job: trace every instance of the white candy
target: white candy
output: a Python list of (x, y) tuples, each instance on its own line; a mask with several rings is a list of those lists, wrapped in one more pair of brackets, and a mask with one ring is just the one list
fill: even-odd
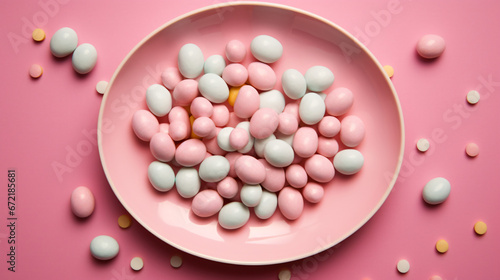
[(271, 217), (273, 215), (277, 208), (277, 204), (278, 202), (276, 193), (271, 192), (264, 190), (263, 190), (260, 202), (256, 207), (255, 205), (254, 211), (257, 217), (261, 219), (267, 219)]
[(364, 163), (364, 158), (362, 154), (358, 150), (352, 149), (344, 149), (336, 154), (333, 160), (333, 164), (336, 170), (341, 173), (345, 175), (351, 175), (357, 173), (362, 167)]
[(260, 107), (258, 108), (270, 108), (274, 110), (279, 114), (282, 113), (285, 107), (285, 99), (283, 95), (280, 91), (276, 90), (273, 90), (269, 91), (260, 93)]
[(209, 57), (205, 60), (204, 67), (204, 72), (207, 73), (213, 73), (217, 75), (221, 76), (226, 65), (224, 58), (220, 55), (213, 55)]
[(243, 154), (247, 153), (251, 150), (254, 145), (255, 138), (252, 136), (251, 135), (249, 131), (250, 123), (249, 121), (243, 121), (245, 122), (241, 122), (235, 127), (240, 127), (244, 129), (248, 132), (249, 136), (249, 140), (246, 146), (238, 150), (238, 152)]
[(222, 207), (222, 208), (219, 212), (218, 219), (219, 223), (223, 228), (228, 229), (236, 229), (241, 227), (248, 222), (250, 216), (250, 212), (247, 206), (240, 202), (230, 202)]
[(101, 235), (96, 237), (91, 241), (90, 246), (90, 251), (94, 258), (101, 260), (109, 260), (114, 258), (118, 254), (119, 250), (119, 245), (117, 241), (113, 238), (109, 236), (105, 235)]
[(309, 90), (317, 92), (323, 91), (332, 85), (334, 81), (334, 74), (327, 67), (321, 66), (313, 66), (307, 70), (304, 76), (306, 81), (307, 87)]
[(202, 180), (206, 182), (217, 182), (222, 180), (228, 175), (230, 167), (229, 161), (223, 156), (216, 155), (205, 158), (202, 162), (199, 167), (199, 175)]
[(230, 140), (229, 140), (231, 132), (232, 132), (234, 128), (232, 127), (223, 127), (219, 132), (217, 136), (217, 142), (219, 147), (223, 150), (228, 152), (232, 152), (236, 150), (230, 145)]
[(284, 141), (291, 146), (293, 145), (293, 141), (295, 136), (295, 133), (288, 135), (283, 134), (279, 132), (276, 132), (275, 134), (276, 138)]
[(259, 184), (255, 185), (244, 184), (240, 192), (240, 196), (242, 203), (249, 207), (254, 207), (258, 205), (261, 199), (263, 193), (262, 188)]
[(67, 26), (56, 31), (52, 37), (50, 43), (50, 49), (53, 55), (57, 57), (64, 57), (72, 53), (76, 49), (78, 42), (78, 37), (75, 31)]
[(267, 63), (272, 63), (280, 59), (282, 55), (283, 51), (283, 47), (280, 42), (276, 39), (270, 36), (266, 35), (259, 35), (252, 40), (250, 48), (253, 55), (256, 59), (262, 62)]
[(163, 86), (159, 84), (150, 85), (146, 91), (146, 102), (149, 109), (153, 114), (159, 117), (163, 117), (169, 113), (172, 107), (172, 97), (170, 92)]
[(199, 192), (201, 185), (200, 179), (198, 175), (198, 171), (194, 168), (190, 167), (185, 167), (180, 169), (177, 173), (175, 180), (176, 189), (180, 196), (186, 198), (190, 198), (195, 196)]
[(443, 202), (447, 199), (449, 195), (451, 190), (451, 186), (449, 181), (442, 177), (438, 177), (431, 180), (427, 183), (423, 189), (422, 195), (424, 200), (429, 204), (434, 205), (439, 204)]
[(196, 78), (202, 73), (204, 65), (204, 57), (202, 52), (200, 48), (195, 44), (189, 43), (182, 46), (178, 54), (178, 67), (181, 74), (186, 78)]
[(226, 83), (221, 77), (216, 74), (212, 73), (208, 73), (203, 75), (200, 79), (198, 83), (198, 87), (201, 95), (210, 101), (214, 103), (221, 103), (227, 100), (229, 96), (229, 89)]
[(316, 93), (311, 92), (305, 94), (302, 98), (299, 105), (299, 114), (300, 118), (305, 124), (312, 125), (318, 123), (324, 116), (326, 108), (324, 101), (322, 97)]
[(279, 139), (275, 139), (270, 141), (265, 145), (264, 154), (265, 159), (272, 165), (276, 167), (285, 167), (289, 165), (293, 162), (294, 158), (294, 153), (293, 149), (289, 144), (284, 141)]
[(264, 153), (265, 147), (269, 141), (277, 139), (275, 138), (277, 137), (273, 134), (272, 133), (269, 137), (262, 139), (255, 139), (254, 146), (254, 150), (257, 155), (261, 158), (265, 157), (264, 156)]
[(80, 74), (87, 74), (95, 67), (97, 59), (97, 52), (94, 46), (90, 44), (86, 43), (79, 46), (74, 50), (72, 58), (72, 64), (75, 71)]
[(164, 192), (169, 191), (174, 186), (175, 180), (175, 174), (173, 170), (170, 165), (159, 161), (153, 161), (148, 167), (148, 177), (150, 182), (155, 189), (159, 191)]
[(305, 95), (307, 87), (305, 78), (298, 70), (294, 69), (288, 69), (282, 74), (282, 78), (281, 80), (284, 93), (290, 98), (295, 100), (300, 98)]

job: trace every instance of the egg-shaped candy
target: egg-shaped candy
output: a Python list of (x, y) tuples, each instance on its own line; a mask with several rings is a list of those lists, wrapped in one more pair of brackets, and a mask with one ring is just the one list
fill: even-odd
[(228, 109), (225, 105), (214, 105), (213, 108), (213, 113), (211, 117), (210, 117), (214, 122), (214, 124), (218, 127), (222, 127), (228, 124), (230, 113)]
[(306, 81), (307, 87), (310, 90), (316, 92), (320, 92), (325, 90), (333, 84), (334, 80), (334, 75), (331, 70), (326, 67), (322, 66), (313, 66), (307, 70), (304, 76)]
[(169, 134), (162, 132), (158, 132), (151, 138), (150, 145), (150, 150), (153, 156), (158, 160), (164, 162), (169, 162), (174, 158), (176, 149), (175, 143), (169, 135)]
[(361, 143), (365, 136), (365, 126), (363, 121), (358, 117), (354, 115), (350, 115), (343, 118), (341, 122), (340, 139), (345, 146), (352, 148), (357, 146)]
[(324, 190), (323, 186), (313, 182), (308, 182), (310, 183), (306, 184), (302, 192), (304, 199), (311, 203), (317, 203), (321, 201), (324, 196)]
[(260, 35), (255, 37), (252, 41), (250, 46), (252, 55), (258, 60), (267, 63), (271, 63), (275, 62), (280, 59), (283, 53), (283, 47), (281, 43), (275, 38), (268, 35)]
[(192, 167), (184, 167), (179, 170), (175, 178), (175, 183), (177, 191), (179, 195), (185, 198), (190, 198), (196, 195), (199, 191), (201, 186), (200, 177), (197, 170)]
[(294, 136), (292, 146), (296, 154), (301, 157), (307, 158), (315, 154), (317, 150), (318, 144), (318, 136), (316, 132), (313, 128), (309, 127), (302, 127), (297, 130)]
[(304, 166), (307, 173), (312, 179), (323, 184), (332, 180), (335, 174), (335, 170), (333, 166), (332, 162), (325, 157), (318, 154), (316, 154), (311, 157), (307, 159)]
[(424, 58), (429, 59), (433, 59), (439, 57), (444, 51), (446, 46), (445, 41), (441, 36), (433, 34), (427, 34), (420, 38), (417, 44), (416, 48), (419, 55)]
[(285, 167), (289, 165), (293, 162), (294, 158), (294, 153), (293, 149), (289, 144), (284, 141), (279, 139), (271, 140), (266, 144), (264, 151), (264, 156), (267, 161), (272, 165), (276, 167)]
[(233, 108), (236, 115), (241, 118), (249, 118), (259, 109), (260, 103), (260, 96), (257, 90), (253, 87), (249, 85), (245, 85), (241, 87), (236, 98)]
[(146, 93), (146, 102), (149, 109), (152, 113), (158, 117), (162, 117), (168, 114), (172, 107), (172, 97), (169, 91), (164, 86), (157, 84), (153, 84), (147, 88)]
[(220, 181), (225, 178), (228, 174), (230, 167), (228, 160), (222, 156), (216, 155), (205, 158), (202, 162), (199, 167), (199, 175), (202, 180), (206, 182), (216, 182)]
[(172, 93), (172, 96), (178, 106), (186, 106), (190, 105), (193, 100), (198, 96), (198, 83), (196, 80), (190, 79), (185, 79), (181, 81), (175, 86), (175, 87)]
[(243, 182), (247, 184), (258, 184), (264, 181), (266, 177), (266, 170), (262, 163), (255, 158), (248, 155), (244, 155), (240, 157), (235, 161), (235, 172), (238, 177)]
[(439, 204), (445, 201), (448, 197), (451, 191), (451, 186), (450, 182), (446, 179), (441, 177), (431, 179), (429, 182), (427, 182), (423, 189), (422, 194), (424, 201), (429, 204), (434, 205)]
[(205, 145), (207, 149), (207, 152), (213, 155), (225, 155), (227, 152), (221, 149), (218, 144), (216, 135), (217, 136), (221, 129), (221, 128), (216, 127), (216, 130), (215, 137), (209, 138), (203, 138), (202, 140)]
[(285, 176), (286, 174), (286, 179), (289, 185), (295, 188), (301, 188), (305, 186), (307, 184), (308, 180), (308, 176), (305, 170), (301, 165), (297, 164), (293, 164), (289, 166), (286, 169)]
[(214, 123), (210, 118), (206, 117), (199, 117), (194, 120), (192, 127), (193, 132), (198, 136), (200, 137), (209, 139), (214, 137), (216, 134), (216, 127)]
[(138, 138), (144, 141), (150, 141), (153, 136), (159, 131), (159, 124), (158, 120), (152, 113), (147, 110), (139, 110), (134, 113), (132, 120), (132, 127), (134, 132)]
[(247, 131), (243, 128), (239, 127), (239, 128), (232, 129), (234, 130), (230, 133), (229, 139), (229, 145), (237, 150), (244, 148), (248, 143), (250, 138), (249, 132)]
[(352, 93), (349, 89), (342, 87), (335, 89), (327, 95), (324, 101), (326, 106), (327, 113), (333, 116), (340, 116), (344, 114), (349, 111), (352, 106), (354, 102), (354, 97)]
[(269, 65), (259, 62), (252, 62), (247, 66), (248, 72), (248, 80), (250, 84), (254, 87), (259, 90), (266, 91), (271, 90), (275, 85), (277, 80), (276, 75), (273, 69)]
[(239, 186), (237, 180), (232, 177), (229, 177), (229, 176), (217, 183), (217, 192), (224, 198), (230, 199), (236, 196), (239, 190)]
[(305, 94), (307, 89), (306, 81), (304, 77), (298, 70), (294, 69), (287, 69), (282, 75), (282, 79), (281, 79), (283, 91), (289, 98), (294, 99), (298, 99), (302, 98)]
[(186, 78), (196, 78), (202, 73), (204, 65), (204, 57), (201, 49), (197, 45), (189, 43), (182, 46), (179, 51), (178, 56), (178, 65), (180, 73)]
[(208, 73), (203, 75), (200, 79), (198, 83), (198, 88), (201, 95), (210, 101), (214, 103), (221, 103), (227, 100), (229, 96), (229, 88), (225, 81), (219, 76), (213, 73)]
[(280, 91), (276, 90), (271, 90), (264, 92), (260, 93), (260, 107), (258, 108), (270, 108), (274, 110), (279, 114), (282, 113), (285, 107), (285, 99), (283, 95)]
[(254, 145), (255, 138), (250, 134), (250, 122), (248, 121), (245, 121), (238, 123), (235, 128), (235, 130), (238, 129), (243, 129), (248, 136), (248, 139), (247, 144), (243, 147), (236, 150), (241, 153), (246, 153), (250, 152)]
[(311, 92), (305, 94), (302, 98), (299, 105), (299, 114), (300, 118), (305, 124), (312, 125), (317, 123), (321, 121), (325, 113), (325, 104), (321, 96), (316, 93)]
[(78, 44), (78, 37), (76, 32), (72, 29), (68, 27), (63, 27), (55, 32), (50, 41), (50, 49), (52, 53), (55, 57), (64, 57), (72, 53), (76, 48)]
[(240, 202), (231, 202), (223, 206), (219, 212), (218, 219), (220, 226), (226, 229), (236, 229), (241, 227), (247, 223), (250, 217), (250, 212), (247, 206)]
[(79, 186), (73, 190), (70, 200), (71, 209), (75, 216), (81, 218), (85, 218), (89, 216), (93, 213), (95, 206), (95, 200), (94, 196), (91, 191), (87, 187), (83, 186)]
[(251, 135), (257, 139), (263, 139), (269, 137), (277, 128), (279, 124), (279, 118), (277, 112), (270, 108), (262, 108), (257, 110), (254, 114), (250, 120), (250, 131)]
[(230, 138), (231, 132), (235, 129), (232, 127), (225, 127), (221, 129), (217, 135), (217, 142), (220, 148), (225, 151), (230, 152), (232, 152), (236, 150), (235, 148), (231, 146), (230, 142)]
[(113, 238), (109, 236), (105, 235), (101, 235), (96, 237), (91, 241), (90, 246), (90, 251), (93, 257), (99, 260), (109, 260), (114, 258), (119, 252), (119, 245), (117, 241)]
[(281, 190), (284, 186), (286, 181), (285, 174), (285, 170), (282, 168), (273, 166), (270, 164), (264, 159), (259, 159), (259, 160), (265, 168), (266, 172), (266, 176), (264, 180), (260, 185), (267, 190), (271, 192), (277, 192)]
[(206, 148), (202, 141), (198, 139), (189, 139), (182, 142), (176, 149), (175, 154), (175, 158), (176, 162), (182, 166), (191, 167), (196, 165), (202, 162), (205, 157), (206, 153)]
[(95, 66), (97, 61), (97, 51), (93, 45), (85, 43), (78, 46), (74, 51), (72, 57), (72, 64), (75, 71), (80, 74), (86, 74), (90, 72)]
[(174, 185), (176, 176), (171, 166), (165, 163), (157, 161), (153, 161), (148, 167), (148, 177), (150, 182), (155, 189), (161, 192), (165, 192), (171, 190)]
[(340, 131), (341, 126), (340, 122), (336, 117), (330, 116), (326, 116), (319, 122), (318, 126), (318, 130), (321, 135), (327, 137), (333, 137), (337, 135)]
[(285, 187), (279, 192), (278, 199), (278, 206), (280, 210), (284, 217), (290, 220), (294, 220), (300, 217), (303, 211), (304, 206), (304, 202), (302, 194), (298, 190), (291, 187)]
[(364, 164), (364, 158), (361, 152), (355, 149), (344, 149), (336, 154), (333, 160), (333, 164), (336, 170), (341, 173), (345, 175), (351, 175), (359, 172)]
[(242, 85), (247, 81), (248, 77), (248, 71), (244, 65), (237, 63), (233, 63), (228, 65), (224, 68), (222, 75), (223, 80), (229, 85), (235, 87), (241, 86)]
[(286, 112), (282, 112), (284, 113), (279, 114), (279, 124), (277, 130), (281, 133), (285, 135), (290, 135), (296, 132), (298, 128), (298, 122), (296, 118), (291, 114)]
[(248, 207), (254, 207), (259, 204), (262, 194), (262, 187), (258, 184), (244, 184), (240, 192), (240, 196), (242, 203), (246, 205)]
[(269, 137), (262, 139), (255, 139), (254, 144), (254, 150), (258, 157), (259, 156), (261, 158), (265, 157), (264, 156), (265, 147), (269, 141), (277, 139), (275, 138), (277, 137), (273, 134), (272, 133)]
[(246, 47), (244, 43), (238, 40), (235, 39), (230, 41), (226, 44), (225, 51), (226, 56), (229, 61), (238, 63), (243, 61), (246, 55)]
[(219, 195), (217, 191), (208, 189), (202, 191), (195, 195), (192, 201), (192, 205), (191, 206), (193, 213), (200, 217), (209, 217), (216, 214), (222, 208), (223, 204), (223, 198)]
[(221, 55), (213, 55), (208, 57), (205, 61), (204, 66), (204, 72), (207, 73), (213, 73), (217, 75), (221, 76), (225, 67), (226, 67), (226, 63), (224, 59)]
[(175, 87), (183, 78), (180, 73), (177, 67), (168, 67), (162, 72), (161, 77), (161, 78), (163, 85), (168, 89), (172, 91)]
[(213, 113), (214, 109), (213, 105), (210, 101), (203, 97), (196, 97), (192, 102), (190, 106), (190, 111), (193, 116), (193, 117), (197, 118), (202, 117), (211, 117)]
[(264, 190), (263, 189), (259, 205), (255, 206), (254, 211), (257, 217), (261, 219), (267, 219), (271, 217), (275, 212), (277, 208), (278, 199), (276, 193), (271, 192)]
[(333, 157), (339, 150), (339, 145), (336, 139), (334, 138), (329, 138), (321, 136), (318, 139), (318, 146), (317, 153), (322, 155), (326, 157)]

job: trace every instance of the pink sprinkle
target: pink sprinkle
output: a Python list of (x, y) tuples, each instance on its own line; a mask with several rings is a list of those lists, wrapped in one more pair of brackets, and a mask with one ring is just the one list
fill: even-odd
[(466, 154), (470, 157), (476, 157), (479, 153), (479, 148), (477, 144), (473, 143), (468, 143), (466, 146)]
[(32, 64), (30, 68), (29, 73), (32, 78), (38, 78), (43, 74), (43, 70), (41, 66), (37, 64)]

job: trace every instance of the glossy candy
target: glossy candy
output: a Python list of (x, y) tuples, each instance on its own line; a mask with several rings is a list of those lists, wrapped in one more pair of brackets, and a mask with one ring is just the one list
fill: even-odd
[(229, 95), (229, 88), (225, 81), (219, 76), (213, 73), (208, 73), (203, 75), (200, 79), (198, 83), (198, 88), (202, 96), (214, 103), (221, 103), (227, 100)]
[(429, 204), (434, 205), (439, 204), (443, 202), (447, 199), (449, 195), (451, 190), (451, 186), (449, 181), (442, 177), (438, 177), (429, 181), (424, 187), (422, 193), (423, 199)]
[(162, 82), (165, 87), (170, 90), (173, 90), (178, 83), (182, 80), (182, 77), (177, 67), (168, 67), (162, 72), (161, 77)]
[(349, 89), (342, 87), (335, 89), (327, 95), (324, 101), (326, 106), (326, 112), (333, 116), (340, 116), (344, 114), (349, 111), (352, 106), (354, 102), (354, 98), (352, 93)]
[(292, 164), (286, 168), (286, 180), (290, 186), (294, 187), (295, 188), (301, 188), (305, 186), (307, 184), (308, 180), (308, 176), (304, 168), (300, 165), (296, 164)]
[(91, 241), (90, 246), (90, 251), (93, 257), (99, 260), (109, 260), (115, 258), (119, 251), (119, 245), (117, 241), (113, 238), (109, 236), (105, 235), (101, 235), (96, 237)]
[(326, 183), (332, 180), (335, 174), (335, 171), (332, 162), (325, 157), (318, 154), (316, 154), (311, 157), (307, 159), (304, 166), (307, 173), (312, 179), (320, 183)]
[(311, 92), (305, 94), (302, 98), (300, 102), (299, 109), (299, 114), (300, 118), (305, 124), (312, 125), (317, 123), (322, 120), (325, 113), (325, 104), (321, 96), (316, 93)]
[(296, 154), (301, 157), (306, 158), (310, 157), (316, 153), (318, 146), (318, 136), (316, 132), (313, 128), (309, 127), (302, 127), (297, 130), (294, 136), (292, 146)]
[(244, 59), (246, 55), (246, 47), (244, 43), (238, 40), (231, 40), (226, 44), (225, 51), (226, 56), (229, 61), (238, 63), (244, 60)]
[(64, 57), (72, 53), (76, 48), (78, 44), (78, 37), (75, 31), (68, 27), (63, 27), (55, 32), (52, 37), (50, 41), (50, 49), (52, 53), (55, 57)]
[(233, 63), (228, 65), (224, 68), (222, 75), (223, 80), (229, 85), (235, 87), (243, 85), (247, 80), (248, 78), (248, 70), (241, 64), (237, 63)]
[(267, 91), (272, 89), (276, 83), (276, 75), (273, 69), (269, 65), (259, 62), (252, 62), (247, 66), (248, 72), (248, 80), (250, 84), (254, 87), (259, 90)]
[(279, 124), (279, 118), (277, 112), (270, 108), (262, 108), (255, 112), (250, 120), (250, 131), (251, 135), (257, 139), (263, 139), (269, 137), (277, 128)]
[(322, 66), (313, 66), (307, 70), (304, 76), (308, 89), (315, 92), (320, 92), (325, 90), (333, 84), (334, 80), (334, 76), (330, 69), (326, 67)]
[(267, 219), (271, 217), (273, 215), (277, 208), (278, 199), (276, 193), (263, 190), (261, 196), (261, 198), (259, 204), (255, 206), (254, 211), (257, 217), (261, 219)]
[(204, 63), (204, 72), (207, 73), (213, 73), (217, 75), (221, 76), (225, 67), (226, 67), (226, 63), (224, 59), (221, 55), (212, 55), (207, 58)]
[(228, 108), (224, 105), (214, 105), (213, 108), (213, 113), (211, 117), (210, 117), (214, 122), (214, 124), (218, 127), (222, 127), (226, 125), (228, 123), (229, 119), (229, 113), (230, 115)]
[(333, 137), (337, 135), (340, 131), (341, 127), (341, 123), (340, 122), (336, 117), (330, 116), (326, 116), (319, 122), (318, 129), (319, 133), (323, 136), (328, 137)]
[(206, 148), (202, 141), (198, 139), (189, 139), (182, 142), (177, 148), (175, 152), (175, 158), (176, 162), (182, 166), (191, 167), (196, 165), (202, 162), (205, 157), (206, 153)]
[(209, 217), (216, 214), (222, 208), (223, 204), (223, 198), (215, 190), (207, 189), (202, 191), (195, 195), (192, 201), (192, 210), (197, 216), (202, 217)]
[(322, 155), (326, 157), (333, 157), (339, 150), (339, 145), (336, 139), (334, 138), (328, 138), (321, 136), (318, 139), (318, 146), (317, 153)]
[(237, 150), (244, 148), (249, 142), (250, 136), (248, 131), (241, 127), (236, 127), (230, 134), (229, 138), (229, 142), (230, 146)]
[(80, 74), (86, 74), (90, 72), (95, 66), (97, 61), (97, 52), (94, 46), (87, 43), (85, 43), (78, 46), (74, 51), (72, 57), (72, 64), (75, 71)]
[(321, 201), (324, 195), (324, 190), (323, 186), (313, 182), (308, 182), (303, 189), (302, 193), (304, 197), (304, 199), (311, 203), (317, 203)]
[(211, 156), (203, 160), (199, 167), (199, 175), (202, 180), (206, 182), (218, 182), (225, 178), (228, 174), (230, 166), (228, 160), (222, 156), (216, 155), (215, 156)]
[(296, 118), (291, 114), (286, 112), (282, 112), (284, 113), (279, 114), (279, 124), (277, 130), (281, 133), (285, 135), (290, 135), (296, 132), (298, 128), (298, 123), (297, 118)]
[(132, 127), (134, 132), (138, 138), (144, 141), (150, 141), (154, 134), (156, 134), (159, 130), (159, 123), (156, 117), (150, 112), (146, 110), (139, 110), (134, 113), (132, 120)]
[(89, 216), (93, 213), (95, 206), (95, 199), (92, 193), (87, 187), (83, 186), (79, 186), (73, 190), (70, 201), (71, 209), (75, 216), (81, 218), (85, 218)]
[(170, 165), (157, 161), (153, 161), (148, 167), (148, 177), (150, 182), (155, 189), (161, 192), (165, 192), (170, 190), (174, 186), (175, 180), (175, 174), (173, 170)]
[(271, 91), (262, 92), (260, 95), (260, 108), (270, 108), (274, 110), (279, 114), (282, 113), (285, 107), (285, 99), (283, 95), (280, 91), (276, 90), (269, 90)]
[(247, 184), (259, 184), (265, 180), (266, 176), (266, 170), (263, 164), (255, 158), (247, 155), (243, 155), (236, 160), (234, 169), (236, 174), (241, 181)]
[(176, 101), (176, 105), (181, 106), (185, 106), (190, 105), (193, 100), (197, 97), (198, 93), (198, 83), (196, 80), (190, 79), (185, 79), (181, 81), (175, 86), (175, 87), (172, 93), (172, 98)]
[(254, 207), (258, 205), (261, 199), (263, 191), (262, 192), (262, 187), (258, 184), (244, 184), (240, 192), (240, 196), (242, 203), (246, 205), (248, 207)]
[(305, 95), (307, 88), (306, 81), (304, 77), (298, 70), (294, 69), (287, 69), (282, 75), (281, 81), (284, 93), (291, 99), (299, 99)]
[(228, 152), (232, 152), (236, 150), (235, 148), (231, 146), (230, 141), (230, 136), (232, 132), (235, 129), (232, 127), (225, 127), (221, 129), (217, 135), (217, 142), (220, 148), (225, 151)]
[(256, 59), (265, 63), (271, 63), (275, 62), (280, 59), (283, 53), (283, 47), (279, 41), (273, 37), (266, 35), (259, 35), (254, 38), (251, 43), (250, 46), (252, 54)]
[(203, 117), (211, 117), (213, 113), (214, 109), (212, 104), (210, 101), (203, 97), (196, 97), (192, 102), (190, 106), (190, 111), (192, 115), (196, 118)]
[(293, 188), (289, 187), (285, 187), (279, 192), (278, 199), (278, 206), (280, 210), (284, 217), (290, 220), (294, 220), (300, 217), (303, 211), (304, 206), (304, 202), (302, 194), (297, 190)]
[(149, 109), (154, 115), (158, 117), (162, 117), (168, 114), (172, 107), (172, 97), (168, 89), (161, 85), (157, 84), (153, 84), (147, 88), (146, 93), (146, 102)]
[(286, 179), (285, 176), (285, 172), (283, 168), (273, 166), (270, 164), (264, 159), (259, 159), (259, 160), (265, 168), (266, 172), (266, 176), (263, 182), (261, 182), (261, 186), (271, 192), (278, 192), (284, 187)]
[(198, 172), (195, 168), (191, 167), (182, 167), (177, 173), (175, 179), (175, 183), (177, 191), (179, 195), (185, 198), (190, 198), (196, 195), (199, 191), (201, 186), (200, 177), (198, 176)]
[(335, 155), (333, 160), (333, 164), (336, 170), (340, 173), (347, 175), (352, 175), (360, 171), (364, 163), (364, 158), (362, 154), (358, 150), (354, 149), (343, 149)]
[(191, 127), (188, 113), (184, 108), (179, 106), (173, 107), (168, 115), (169, 123), (170, 121), (169, 130), (169, 134), (174, 141), (179, 141), (185, 139), (189, 137), (191, 133)]
[(229, 176), (217, 183), (217, 191), (223, 198), (227, 198), (230, 199), (234, 197), (235, 197), (239, 190), (238, 182), (232, 177)]
[(223, 208), (219, 211), (218, 220), (219, 224), (226, 229), (236, 229), (241, 227), (247, 223), (250, 217), (250, 212), (247, 206), (240, 202), (231, 202), (221, 207)]
[(289, 144), (284, 141), (279, 139), (271, 140), (266, 144), (264, 151), (264, 156), (267, 161), (272, 165), (276, 167), (285, 167), (291, 164), (294, 158), (294, 152), (292, 148)]
[(244, 85), (244, 86), (240, 88), (233, 107), (235, 112), (238, 117), (245, 118), (249, 118), (259, 109), (260, 103), (260, 96), (257, 90), (253, 87), (248, 85)]
[(158, 132), (151, 138), (150, 145), (150, 150), (153, 156), (158, 160), (164, 162), (169, 162), (174, 158), (175, 154), (176, 148), (175, 144), (172, 139), (167, 133), (163, 132)]
[(202, 73), (204, 65), (204, 58), (203, 54), (201, 50), (197, 45), (190, 43), (183, 45), (179, 51), (178, 56), (178, 65), (180, 73), (186, 78), (196, 78)]
[(358, 117), (354, 115), (350, 115), (343, 118), (341, 122), (340, 138), (343, 144), (350, 148), (358, 146), (361, 143), (365, 136), (365, 126), (363, 121)]
[(419, 55), (424, 58), (429, 59), (433, 59), (439, 57), (444, 51), (446, 47), (445, 40), (440, 36), (433, 34), (427, 34), (420, 38), (417, 44), (416, 48)]

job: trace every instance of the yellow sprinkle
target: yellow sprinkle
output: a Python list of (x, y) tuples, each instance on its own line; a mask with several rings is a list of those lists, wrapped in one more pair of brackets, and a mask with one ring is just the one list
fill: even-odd
[(131, 225), (132, 221), (131, 217), (127, 214), (122, 214), (124, 215), (119, 216), (118, 221), (118, 225), (122, 228), (129, 228)]
[(477, 221), (474, 226), (474, 231), (477, 233), (475, 234), (481, 235), (485, 234), (487, 230), (487, 224), (482, 221)]
[(231, 87), (229, 91), (228, 103), (233, 107), (236, 100), (238, 93), (241, 87)]
[(385, 71), (389, 77), (390, 79), (394, 74), (394, 69), (393, 67), (389, 65), (386, 65), (383, 67)]
[(449, 247), (449, 245), (447, 241), (443, 239), (441, 239), (436, 242), (436, 250), (440, 253), (444, 253), (448, 251)]
[(44, 30), (38, 28), (38, 29), (33, 30), (32, 35), (33, 40), (39, 42), (43, 41), (46, 37)]

